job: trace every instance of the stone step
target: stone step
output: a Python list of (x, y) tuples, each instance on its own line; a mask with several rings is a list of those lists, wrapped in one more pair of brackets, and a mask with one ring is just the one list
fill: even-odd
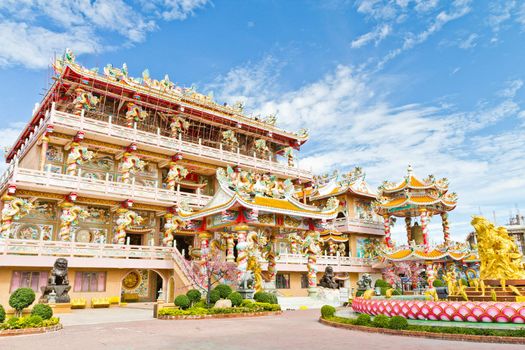
[[(484, 301), (489, 302), (493, 301), (491, 296), (489, 295), (485, 295), (487, 296), (468, 296), (468, 300), (471, 301)], [(496, 300), (502, 302), (515, 302), (516, 300), (516, 296), (503, 296), (499, 297), (499, 295), (496, 299)], [(449, 295), (448, 300), (453, 301), (464, 301), (464, 299), (460, 296), (450, 296)]]

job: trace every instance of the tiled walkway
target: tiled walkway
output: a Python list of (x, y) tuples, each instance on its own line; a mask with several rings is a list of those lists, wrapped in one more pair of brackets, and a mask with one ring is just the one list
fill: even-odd
[(414, 350), (418, 349), (435, 350), (459, 349), (464, 350), (506, 350), (523, 349), (522, 345), (501, 345), (446, 341), (373, 334), (334, 328), (322, 325), (317, 322), (319, 314), (318, 310), (284, 312), (282, 316), (273, 316), (254, 318), (203, 320), (165, 321), (152, 319), (143, 321), (97, 324), (81, 326), (68, 326), (60, 332), (11, 338), (0, 338), (0, 349), (19, 350), (34, 349), (45, 350), (68, 349), (83, 350), (109, 349), (113, 350), (126, 349), (171, 349), (184, 350), (215, 349), (228, 350), (297, 349), (358, 350), (393, 349)]

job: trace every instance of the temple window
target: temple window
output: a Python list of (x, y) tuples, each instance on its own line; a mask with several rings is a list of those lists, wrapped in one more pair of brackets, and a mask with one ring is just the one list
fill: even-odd
[(290, 274), (288, 273), (278, 273), (276, 276), (276, 288), (279, 289), (290, 289)]
[(10, 289), (10, 293), (14, 292), (16, 289), (24, 287), (30, 288), (37, 293), (41, 292), (39, 287), (47, 285), (48, 273), (47, 271), (13, 271)]
[(75, 276), (74, 291), (77, 292), (104, 292), (106, 289), (106, 272), (77, 272)]
[(308, 288), (308, 275), (306, 273), (302, 273), (304, 274), (301, 274), (301, 288), (304, 289)]

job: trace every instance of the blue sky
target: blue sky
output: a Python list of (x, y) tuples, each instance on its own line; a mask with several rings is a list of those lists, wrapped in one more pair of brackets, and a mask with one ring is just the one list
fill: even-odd
[[(430, 173), (450, 179), (451, 189), (459, 194), (460, 203), (451, 218), (453, 238), (463, 238), (470, 229), (469, 216), (480, 212), (491, 217), (495, 210), (498, 224), (503, 224), (516, 204), (525, 213), (525, 114), (524, 109), (525, 3), (518, 1), (420, 0), (302, 1), (112, 0), (105, 1), (61, 0), (53, 2), (7, 0), (0, 3), (0, 116), (0, 146), (10, 146), (49, 81), (51, 57), (68, 46), (76, 52), (78, 61), (89, 67), (127, 64), (132, 75), (139, 76), (143, 69), (149, 68), (152, 75), (160, 78), (166, 73), (182, 86), (196, 84), (200, 91), (213, 92), (218, 102), (243, 100), (254, 114), (278, 113), (279, 125), (287, 129), (309, 128), (311, 137), (300, 156), (300, 165), (320, 173), (338, 168), (342, 172), (358, 164), (366, 170), (368, 180), (374, 188), (384, 179), (396, 181), (404, 175), (409, 163), (422, 178)], [(432, 235), (438, 240), (440, 223), (436, 217), (431, 224)]]

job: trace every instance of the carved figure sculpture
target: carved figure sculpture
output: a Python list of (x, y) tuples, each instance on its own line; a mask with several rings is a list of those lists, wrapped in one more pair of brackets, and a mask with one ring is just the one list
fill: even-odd
[(363, 291), (363, 292), (367, 290), (372, 289), (372, 279), (369, 273), (364, 273), (358, 281), (357, 280), (358, 291)]
[(175, 138), (178, 138), (179, 136), (188, 132), (190, 126), (190, 122), (189, 122), (184, 118), (182, 114), (178, 114), (180, 115), (171, 115), (170, 118), (170, 124), (171, 136)]
[(90, 92), (87, 92), (81, 88), (77, 88), (75, 91), (77, 95), (73, 101), (74, 109), (74, 114), (80, 116), (82, 111), (82, 110), (87, 111), (94, 110), (99, 102), (99, 98), (95, 96)]
[(131, 175), (143, 170), (146, 164), (146, 163), (137, 156), (129, 152), (125, 152), (123, 156), (120, 171), (121, 169), (122, 180), (120, 180), (124, 183), (130, 183), (131, 178), (130, 177)]
[(475, 216), (471, 223), (474, 227), (477, 235), (478, 245), (478, 252), (480, 260), (480, 279), (525, 279), (525, 271), (522, 261), (522, 255), (514, 241), (508, 234), (506, 228), (502, 227), (497, 228), (485, 218), (479, 216)]
[(269, 147), (268, 147), (265, 139), (256, 139), (254, 145), (255, 143), (255, 150), (257, 154), (258, 155), (262, 158), (268, 158), (270, 151)]
[(324, 274), (320, 281), (319, 286), (326, 288), (333, 289), (337, 289), (339, 288), (338, 284), (335, 280), (335, 273), (334, 275), (333, 267), (329, 266), (326, 266)]
[(175, 231), (184, 224), (180, 219), (176, 219), (172, 213), (168, 213), (164, 215), (165, 220), (164, 229), (164, 236), (162, 241), (164, 246), (168, 247), (172, 247), (173, 246), (174, 236)]
[[(69, 285), (68, 272), (68, 261), (64, 258), (58, 258), (55, 262), (50, 274), (47, 285), (41, 287), (42, 294), (41, 299), (40, 297), (41, 302), (47, 302), (66, 303), (70, 302), (70, 298), (68, 292), (72, 286)], [(54, 291), (54, 295), (50, 295)]]
[(295, 232), (288, 235), (288, 241), (290, 245), (290, 249), (292, 254), (300, 254), (299, 247), (301, 243), (301, 239), (297, 233)]
[(171, 191), (174, 191), (176, 183), (181, 181), (182, 180), (187, 176), (189, 172), (184, 166), (180, 165), (175, 162), (170, 162), (169, 165), (169, 170), (166, 177), (166, 188)]
[(227, 130), (222, 132), (222, 141), (223, 143), (228, 149), (233, 150), (237, 149), (239, 145), (239, 143), (234, 131), (232, 130)]
[(77, 175), (77, 171), (78, 167), (84, 164), (84, 162), (88, 161), (92, 159), (94, 155), (92, 151), (89, 151), (87, 147), (83, 146), (76, 142), (72, 142), (71, 144), (66, 147), (69, 151), (66, 162), (67, 164), (66, 173), (69, 175)]
[(126, 121), (128, 127), (132, 128), (135, 122), (136, 123), (141, 122), (145, 120), (148, 116), (148, 112), (144, 111), (141, 107), (132, 102), (128, 102), (127, 105), (127, 110), (125, 116)]
[(13, 221), (19, 220), (28, 214), (33, 208), (33, 203), (25, 199), (14, 197), (8, 195), (4, 195), (2, 199), (4, 201), (4, 205), (1, 214), (1, 221), (0, 238), (9, 238), (12, 225)]
[(303, 253), (307, 256), (307, 268), (308, 284), (309, 288), (315, 288), (317, 285), (317, 266), (316, 264), (317, 260), (317, 256), (321, 253), (320, 242), (320, 237), (319, 232), (313, 231), (307, 231), (305, 238), (302, 245), (302, 249)]
[(60, 240), (67, 242), (71, 240), (71, 232), (72, 226), (78, 225), (78, 217), (84, 219), (90, 216), (90, 213), (86, 210), (79, 206), (74, 205), (69, 202), (65, 202), (61, 205), (62, 209), (62, 213), (60, 217), (60, 229), (59, 234)]
[(125, 244), (126, 240), (126, 229), (133, 225), (137, 225), (143, 222), (143, 218), (135, 212), (124, 208), (121, 208), (116, 211), (119, 215), (116, 221), (116, 240), (118, 244)]
[(286, 147), (283, 151), (283, 155), (287, 160), (288, 166), (293, 167), (294, 165), (294, 157), (293, 148), (291, 147)]

